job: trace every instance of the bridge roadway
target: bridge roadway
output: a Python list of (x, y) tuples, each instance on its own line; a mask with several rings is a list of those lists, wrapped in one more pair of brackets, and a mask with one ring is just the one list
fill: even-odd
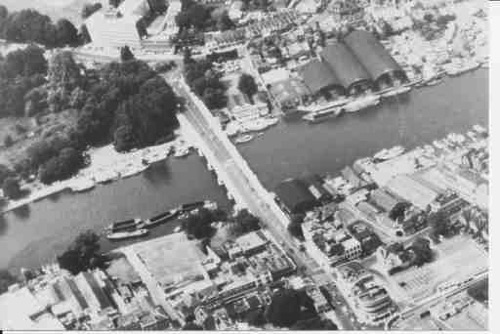
[(179, 116), (179, 120), (200, 151), (205, 157), (209, 165), (214, 169), (220, 182), (224, 184), (229, 194), (235, 201), (237, 206), (245, 208), (260, 218), (265, 227), (269, 230), (280, 244), (289, 250), (290, 255), (296, 262), (299, 267), (304, 267), (309, 274), (313, 275), (320, 270), (319, 266), (303, 252), (299, 250), (299, 243), (289, 234), (287, 227), (289, 220), (276, 203), (273, 196), (261, 185), (256, 176), (250, 169), (243, 158), (229, 140), (216, 120), (202, 102), (192, 93), (187, 85), (181, 79), (172, 83), (176, 92), (186, 100), (186, 110)]
[[(178, 79), (169, 82), (178, 95), (185, 99), (185, 110), (177, 116), (183, 130), (207, 161), (209, 168), (213, 169), (220, 183), (224, 184), (230, 197), (234, 199), (237, 206), (246, 208), (261, 219), (262, 223), (271, 233), (273, 237), (302, 270), (314, 280), (318, 285), (322, 284), (320, 277), (327, 277), (328, 282), (334, 282), (335, 278), (329, 272), (325, 272), (307, 253), (299, 249), (300, 243), (290, 235), (287, 229), (289, 219), (275, 201), (273, 195), (264, 188), (256, 176), (251, 170), (244, 159), (222, 130), (219, 123), (212, 115), (201, 100), (192, 92), (182, 79)], [(361, 324), (356, 321), (354, 313), (344, 299), (338, 289), (334, 286), (332, 293), (336, 296), (336, 307), (345, 306), (342, 311), (336, 310), (338, 321), (342, 329), (346, 330), (361, 329)]]

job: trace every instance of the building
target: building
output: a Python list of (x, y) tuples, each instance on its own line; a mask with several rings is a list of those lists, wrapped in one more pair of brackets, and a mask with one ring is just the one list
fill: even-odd
[(27, 287), (20, 287), (15, 285), (10, 287), (8, 291), (0, 296), (0, 327), (4, 330), (30, 330), (34, 331), (38, 330), (51, 331), (62, 331), (66, 329), (61, 323), (51, 312), (47, 310), (46, 306), (39, 302)]
[(84, 21), (88, 31), (92, 42), (95, 46), (102, 47), (115, 47), (119, 48), (126, 45), (132, 48), (141, 48), (141, 38), (138, 31), (137, 26), (138, 21), (146, 15), (150, 9), (149, 4), (147, 0), (125, 0), (116, 8), (104, 7), (96, 12)]
[(334, 20), (340, 24), (346, 24), (352, 26), (356, 26), (364, 22), (364, 17), (365, 13), (364, 8), (360, 2), (361, 1), (343, 0), (334, 0), (330, 5), (330, 10), (333, 14)]
[(350, 33), (344, 38), (344, 42), (359, 61), (363, 64), (375, 86), (375, 89), (382, 89), (398, 85), (407, 80), (406, 75), (404, 71), (379, 41), (375, 37), (372, 33), (362, 30), (355, 30)]
[(382, 243), (380, 239), (377, 234), (373, 231), (371, 227), (364, 222), (360, 221), (357, 221), (348, 226), (347, 228), (349, 232), (361, 245), (364, 254), (370, 254), (374, 252)]
[(303, 213), (313, 208), (319, 204), (318, 200), (314, 196), (309, 190), (307, 186), (303, 181), (295, 179), (289, 179), (280, 183), (276, 189), (276, 193), (280, 203), (284, 210), (290, 214)]
[(365, 322), (376, 325), (384, 324), (395, 311), (395, 306), (387, 291), (377, 280), (374, 276), (370, 273), (358, 262), (351, 262), (340, 266), (335, 269), (337, 276), (337, 285), (340, 290), (360, 319)]
[(404, 246), (400, 244), (393, 244), (388, 246), (382, 245), (377, 249), (376, 253), (377, 261), (382, 264), (383, 267), (389, 275), (409, 267), (412, 257), (407, 249), (404, 249)]
[(362, 250), (360, 242), (348, 234), (341, 228), (337, 228), (333, 221), (320, 221), (314, 219), (306, 219), (301, 226), (305, 240), (305, 245), (309, 255), (323, 267), (328, 270), (335, 266), (344, 262), (358, 258), (362, 255)]
[(376, 189), (370, 193), (370, 200), (376, 205), (382, 209), (386, 212), (390, 212), (394, 207), (396, 204), (400, 202), (400, 201), (387, 192), (382, 188), (378, 188)]
[(307, 87), (314, 97), (324, 96), (333, 98), (345, 95), (345, 89), (326, 62), (316, 59), (314, 59), (297, 69), (303, 79)]
[(435, 191), (406, 175), (397, 175), (387, 183), (386, 188), (392, 193), (414, 205), (420, 209), (424, 210), (435, 200), (438, 195)]
[(346, 45), (340, 42), (332, 42), (325, 47), (320, 53), (321, 58), (326, 62), (335, 74), (339, 81), (346, 91), (347, 95), (356, 95), (367, 91), (372, 88), (372, 82), (369, 74), (363, 65)]

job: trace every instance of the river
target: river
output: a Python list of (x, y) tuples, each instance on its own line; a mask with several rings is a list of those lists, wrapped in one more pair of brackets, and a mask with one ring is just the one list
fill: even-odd
[[(381, 149), (401, 144), (410, 149), (446, 135), (450, 132), (463, 132), (475, 124), (488, 125), (488, 70), (479, 70), (456, 78), (449, 78), (438, 86), (416, 89), (406, 96), (386, 101), (373, 109), (312, 125), (303, 121), (298, 117), (290, 117), (249, 143), (240, 145), (239, 149), (266, 188), (271, 190), (285, 178), (302, 176), (312, 173), (338, 173), (345, 165), (352, 164), (357, 158), (372, 155)], [(8, 213), (0, 223), (0, 267), (34, 267), (55, 258), (81, 230), (90, 229), (99, 231), (113, 221), (139, 216), (148, 217), (182, 203), (206, 199), (216, 200), (222, 208), (229, 205), (224, 189), (217, 185), (214, 175), (205, 168), (203, 159), (194, 154), (184, 159), (172, 159), (154, 165), (144, 173), (135, 177), (100, 186), (89, 192), (80, 194), (63, 194), (34, 203), (20, 211)], [(177, 224), (173, 223), (155, 228), (147, 238), (153, 238), (171, 232)], [(105, 240), (102, 244), (104, 250), (134, 242), (110, 243)]]

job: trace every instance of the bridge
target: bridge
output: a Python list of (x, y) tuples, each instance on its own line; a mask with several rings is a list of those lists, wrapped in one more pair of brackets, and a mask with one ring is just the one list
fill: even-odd
[(178, 115), (178, 119), (184, 132), (198, 150), (199, 154), (205, 157), (208, 166), (216, 175), (219, 184), (224, 185), (228, 193), (228, 197), (234, 200), (237, 208), (245, 208), (258, 217), (266, 228), (270, 231), (282, 247), (288, 248), (287, 251), (299, 266), (303, 267), (313, 275), (320, 267), (303, 252), (299, 248), (299, 244), (288, 232), (289, 217), (284, 213), (275, 201), (274, 195), (265, 189), (247, 163), (223, 131), (218, 121), (211, 113), (204, 104), (191, 90), (182, 78), (171, 83), (176, 93), (186, 99), (186, 109)]

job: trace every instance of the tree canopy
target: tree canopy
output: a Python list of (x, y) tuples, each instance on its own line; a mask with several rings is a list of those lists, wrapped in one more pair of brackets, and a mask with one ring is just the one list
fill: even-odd
[(238, 89), (249, 98), (249, 99), (253, 104), (253, 96), (257, 93), (258, 89), (257, 84), (256, 85), (254, 78), (250, 75), (245, 73), (240, 76), (238, 84)]
[(7, 177), (3, 182), (2, 191), (3, 189), (4, 196), (5, 196), (11, 199), (17, 199), (21, 197), (22, 193), (19, 182), (16, 178), (11, 177)]
[(281, 289), (273, 294), (271, 302), (266, 310), (266, 317), (269, 322), (275, 326), (280, 327), (289, 327), (296, 323), (301, 317), (301, 309), (304, 308), (309, 312), (315, 314), (314, 303), (312, 299), (303, 291), (298, 291), (291, 289)]
[(120, 58), (122, 62), (124, 62), (135, 59), (134, 58), (134, 56), (127, 44), (120, 49)]
[(97, 3), (91, 4), (88, 3), (83, 6), (81, 13), (81, 17), (84, 19), (88, 18), (89, 17), (94, 13), (100, 9), (102, 8), (102, 4), (98, 2)]
[(237, 213), (231, 226), (231, 231), (234, 236), (239, 236), (250, 232), (255, 231), (260, 229), (260, 220), (249, 212), (247, 209), (242, 209)]
[(66, 269), (74, 275), (89, 269), (100, 268), (105, 268), (105, 258), (99, 252), (100, 248), (99, 241), (99, 236), (92, 231), (88, 230), (79, 234), (65, 252), (58, 256), (57, 260), (61, 268)]
[(212, 237), (216, 230), (211, 226), (212, 223), (217, 221), (218, 216), (213, 211), (203, 208), (199, 209), (197, 213), (190, 214), (187, 218), (182, 221), (182, 226), (186, 233), (198, 239), (203, 239)]
[(413, 264), (417, 266), (422, 266), (423, 264), (431, 262), (433, 259), (433, 252), (431, 248), (430, 249), (430, 244), (429, 240), (422, 238), (418, 237), (412, 244), (410, 248), (414, 252), (415, 256), (414, 262)]
[(304, 218), (304, 214), (294, 214), (291, 218), (290, 222), (288, 226), (288, 230), (291, 235), (300, 240), (304, 240), (304, 238), (301, 226)]
[(17, 280), (15, 276), (11, 274), (8, 270), (4, 269), (0, 269), (0, 294), (1, 294), (7, 291), (9, 286), (17, 282)]

